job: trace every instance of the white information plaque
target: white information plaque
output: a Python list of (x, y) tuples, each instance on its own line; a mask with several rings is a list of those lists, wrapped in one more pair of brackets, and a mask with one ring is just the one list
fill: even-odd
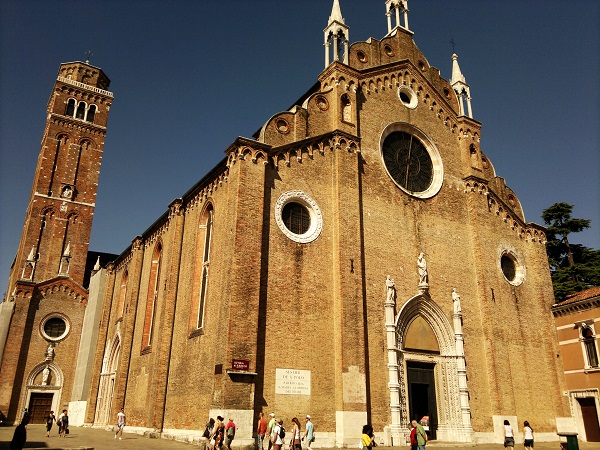
[(311, 395), (311, 370), (282, 369), (278, 368), (276, 370), (276, 379), (275, 392), (276, 394), (297, 395)]

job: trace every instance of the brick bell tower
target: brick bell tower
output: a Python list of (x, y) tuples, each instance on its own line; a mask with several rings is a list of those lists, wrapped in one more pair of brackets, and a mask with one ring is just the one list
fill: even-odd
[(77, 284), (82, 285), (94, 211), (107, 122), (113, 95), (108, 89), (110, 81), (101, 69), (82, 62), (62, 63), (47, 108), (47, 119), (20, 243), (11, 271), (6, 300), (13, 300), (18, 286), (35, 284), (58, 277), (68, 277)]
[(108, 117), (114, 94), (108, 90), (110, 80), (102, 70), (87, 62), (62, 63), (47, 108), (47, 118), (18, 250), (10, 272), (8, 288), (4, 301), (0, 304), (0, 417), (6, 422), (17, 422), (24, 407), (29, 408), (32, 423), (43, 423), (47, 410), (57, 411), (71, 398), (76, 377), (80, 339), (85, 332), (83, 323), (90, 294), (83, 278), (91, 270), (88, 251)]

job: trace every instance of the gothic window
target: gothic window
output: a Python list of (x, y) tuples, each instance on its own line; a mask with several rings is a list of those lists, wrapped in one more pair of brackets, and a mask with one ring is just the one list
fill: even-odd
[(162, 249), (162, 245), (157, 243), (153, 252), (150, 270), (150, 275), (147, 296), (142, 342), (142, 351), (150, 351), (152, 342), (154, 321), (155, 319), (155, 311), (157, 303), (159, 291), (159, 285)]
[(585, 350), (586, 364), (586, 368), (599, 368), (599, 362), (595, 339), (594, 330), (588, 324), (583, 324), (581, 328), (581, 337), (583, 345)]
[(83, 120), (85, 116), (86, 110), (86, 106), (85, 102), (80, 102), (78, 105), (76, 113), (76, 118), (79, 119)]
[(127, 288), (128, 273), (126, 269), (122, 277), (119, 295), (118, 307), (117, 312), (117, 317), (118, 319), (123, 317), (124, 307), (126, 296)]
[(195, 284), (196, 288), (193, 291), (191, 326), (192, 331), (202, 329), (204, 325), (205, 308), (208, 286), (210, 262), (210, 256), (211, 242), (213, 227), (214, 209), (210, 203), (206, 208), (202, 216), (198, 239)]
[(87, 113), (86, 120), (87, 122), (91, 122), (93, 123), (96, 111), (96, 107), (95, 105), (91, 105), (88, 110)]
[(73, 117), (75, 110), (75, 99), (72, 99), (72, 98), (68, 100), (65, 115), (68, 116)]

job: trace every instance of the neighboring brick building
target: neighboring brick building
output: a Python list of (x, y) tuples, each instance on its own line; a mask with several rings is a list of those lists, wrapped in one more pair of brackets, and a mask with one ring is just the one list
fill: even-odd
[[(62, 63), (47, 108), (48, 114), (21, 239), (11, 270), (6, 298), (0, 306), (0, 416), (7, 421), (16, 421), (24, 408), (29, 408), (34, 423), (42, 423), (49, 410), (57, 411), (73, 399), (77, 367), (82, 365), (85, 352), (78, 352), (86, 311), (90, 321), (93, 308), (86, 308), (90, 273), (95, 263), (107, 262), (115, 256), (88, 252), (89, 242), (108, 116), (113, 94), (107, 90), (110, 80), (101, 70), (85, 62)], [(79, 401), (88, 394), (79, 392)], [(89, 381), (89, 373), (81, 375)]]
[(537, 440), (556, 440), (557, 426), (570, 415), (563, 372), (550, 307), (554, 300), (541, 226), (526, 222), (517, 196), (497, 174), (480, 145), (481, 124), (472, 118), (470, 91), (453, 54), (452, 79), (447, 82), (416, 47), (409, 29), (406, 0), (387, 0), (387, 35), (349, 46), (347, 27), (336, 0), (325, 33), (325, 68), (315, 85), (288, 110), (271, 116), (253, 138), (239, 138), (225, 150), (226, 157), (178, 200), (109, 265), (85, 421), (99, 427), (113, 422), (117, 410), (125, 406), (129, 429), (199, 437), (209, 416), (233, 416), (238, 428), (234, 445), (250, 447), (259, 411), (275, 412), (286, 420), (309, 413), (318, 427), (316, 447), (357, 445), (362, 425), (369, 421), (386, 444), (405, 445), (408, 420), (428, 416), (431, 438), (462, 442), (501, 442), (501, 421), (508, 417), (517, 430), (524, 419), (533, 423)]
[(574, 294), (552, 307), (560, 347), (563, 358), (563, 363), (571, 410), (580, 438), (589, 441), (600, 441), (600, 426), (599, 422), (600, 400), (599, 392), (600, 384), (600, 360), (597, 340), (600, 317), (600, 287), (595, 287)]

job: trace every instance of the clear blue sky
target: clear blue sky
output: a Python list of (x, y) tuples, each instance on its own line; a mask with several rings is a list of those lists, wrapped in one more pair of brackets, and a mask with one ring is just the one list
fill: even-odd
[[(115, 100), (110, 114), (90, 249), (119, 254), (166, 210), (168, 204), (185, 192), (224, 156), (224, 149), (238, 136), (250, 137), (273, 114), (286, 109), (314, 83), (324, 64), (323, 35), (333, 0), (236, 0), (222, 1), (88, 0), (66, 1), (0, 0), (0, 293), (5, 293), (8, 274), (19, 240), (46, 117), (45, 109), (60, 63), (85, 59), (85, 51), (92, 50), (91, 64), (101, 67), (111, 79)], [(445, 78), (450, 78), (453, 36), (461, 68), (471, 88), (474, 118), (483, 123), (481, 147), (521, 201), (528, 221), (542, 223), (541, 210), (559, 201), (575, 204), (574, 216), (593, 220), (591, 229), (573, 236), (572, 241), (600, 249), (600, 2), (588, 0), (410, 0), (409, 24), (418, 47)], [(384, 0), (339, 0), (352, 42), (385, 36), (387, 29)]]

